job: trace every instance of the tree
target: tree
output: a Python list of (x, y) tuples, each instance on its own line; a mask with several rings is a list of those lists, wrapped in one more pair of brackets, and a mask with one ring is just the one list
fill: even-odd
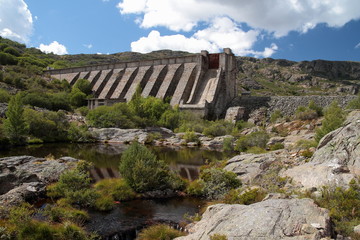
[(28, 130), (24, 117), (24, 111), (22, 103), (22, 101), (20, 93), (19, 93), (14, 96), (10, 100), (6, 114), (7, 119), (4, 122), (4, 129), (7, 136), (9, 138), (11, 143), (16, 145), (19, 144), (23, 144), (25, 141), (25, 134), (26, 136)]

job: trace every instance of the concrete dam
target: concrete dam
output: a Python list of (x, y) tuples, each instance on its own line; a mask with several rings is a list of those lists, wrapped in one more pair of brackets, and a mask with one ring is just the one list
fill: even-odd
[(179, 105), (180, 110), (189, 110), (199, 114), (204, 117), (209, 118), (219, 118), (224, 116), (231, 102), (237, 95), (236, 81), (237, 67), (235, 57), (230, 48), (225, 48), (223, 53), (210, 54), (206, 51), (202, 51), (198, 54), (193, 54), (188, 56), (131, 62), (122, 62), (111, 64), (99, 65), (53, 70), (46, 71), (53, 78), (62, 80), (65, 79), (73, 86), (78, 79), (86, 79), (90, 81), (94, 98), (88, 101), (89, 108), (92, 109), (102, 105), (111, 105), (118, 102), (126, 102), (130, 101), (138, 85), (142, 90), (142, 96), (145, 97), (151, 96), (162, 99), (166, 99), (171, 98), (170, 103), (172, 106)]

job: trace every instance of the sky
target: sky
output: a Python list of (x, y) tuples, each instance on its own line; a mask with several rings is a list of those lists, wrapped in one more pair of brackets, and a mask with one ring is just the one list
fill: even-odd
[(46, 53), (52, 52), (56, 54), (109, 54), (128, 51), (146, 53), (157, 50), (166, 49), (186, 51), (196, 53), (207, 49), (210, 53), (221, 52), (223, 48), (230, 47), (235, 55), (263, 58), (287, 59), (297, 61), (320, 59), (331, 60), (360, 61), (360, 0), (0, 0), (0, 36), (24, 43), (29, 47), (35, 47)]

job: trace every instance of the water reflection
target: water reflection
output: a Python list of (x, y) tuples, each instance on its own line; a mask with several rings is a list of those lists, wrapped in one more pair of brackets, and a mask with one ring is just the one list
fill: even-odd
[[(68, 156), (93, 162), (95, 167), (91, 172), (92, 177), (96, 180), (108, 178), (119, 177), (118, 168), (122, 152), (130, 145), (112, 143), (112, 144), (97, 143), (95, 144), (80, 144), (59, 143), (55, 144), (31, 145), (28, 146), (17, 147), (6, 150), (0, 151), (0, 157), (23, 155), (28, 155), (38, 157), (44, 157), (50, 154), (57, 158)], [(220, 160), (224, 158), (224, 154), (222, 152), (193, 148), (175, 148), (148, 146), (159, 158), (168, 164), (171, 170), (177, 173), (182, 177), (193, 180), (199, 177), (199, 167), (210, 161)]]

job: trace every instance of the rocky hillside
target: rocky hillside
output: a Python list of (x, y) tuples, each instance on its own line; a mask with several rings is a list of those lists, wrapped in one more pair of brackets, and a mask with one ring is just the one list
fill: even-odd
[(248, 57), (238, 57), (237, 60), (239, 72), (239, 83), (243, 91), (250, 91), (254, 95), (333, 95), (358, 94), (360, 87), (360, 62), (332, 61), (318, 60), (297, 62), (281, 59), (273, 59), (269, 58), (259, 59)]

